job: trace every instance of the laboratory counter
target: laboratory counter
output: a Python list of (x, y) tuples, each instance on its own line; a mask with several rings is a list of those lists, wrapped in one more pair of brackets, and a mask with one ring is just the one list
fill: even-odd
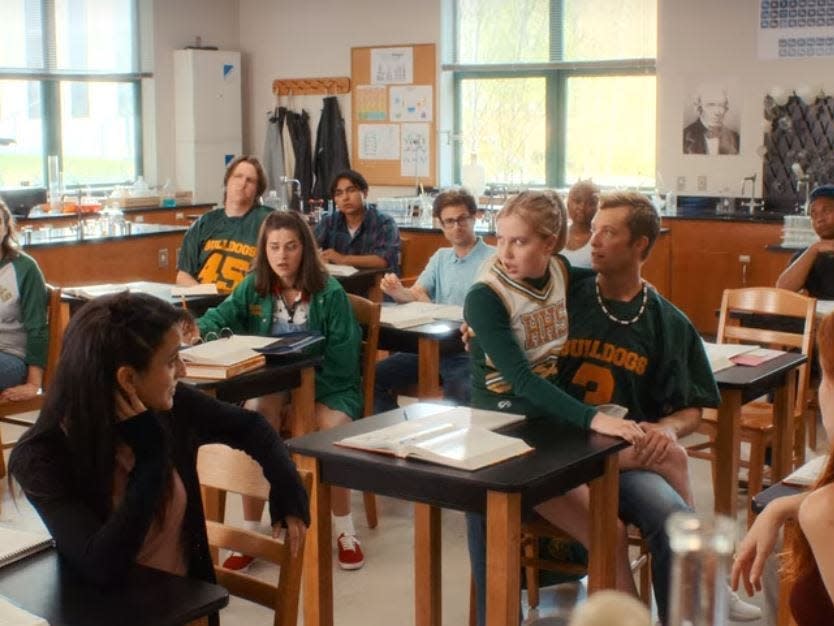
[(78, 223), (62, 228), (46, 228), (22, 234), (21, 240), (24, 250), (38, 262), (47, 282), (59, 286), (123, 282), (142, 280), (155, 282), (174, 283), (176, 275), (176, 259), (186, 230), (184, 226), (132, 223), (129, 227), (119, 224), (107, 224), (102, 219), (97, 223), (85, 221), (83, 239), (78, 236)]

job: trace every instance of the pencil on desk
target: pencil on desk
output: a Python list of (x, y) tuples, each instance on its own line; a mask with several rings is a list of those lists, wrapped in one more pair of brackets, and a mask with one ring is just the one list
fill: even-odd
[(186, 296), (182, 295), (180, 297), (183, 310), (188, 310), (187, 302), (185, 297)]

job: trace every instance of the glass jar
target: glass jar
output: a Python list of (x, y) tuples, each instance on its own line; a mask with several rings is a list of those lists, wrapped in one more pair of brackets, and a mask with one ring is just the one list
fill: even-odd
[(721, 516), (702, 518), (692, 513), (676, 512), (665, 522), (673, 557), (670, 586), (670, 599), (668, 621), (669, 626), (723, 626), (727, 624), (728, 614), (728, 579), (731, 557), (734, 548), (735, 524), (729, 517)]

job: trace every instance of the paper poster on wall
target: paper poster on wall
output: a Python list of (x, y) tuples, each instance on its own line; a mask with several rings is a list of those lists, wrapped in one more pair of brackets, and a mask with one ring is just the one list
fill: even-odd
[(795, 0), (777, 2), (773, 1), (769, 2), (762, 0), (759, 4), (758, 54), (760, 59), (784, 59), (834, 56), (834, 0)]
[(691, 79), (685, 93), (682, 133), (682, 154), (701, 155), (738, 155), (740, 148), (740, 126), (743, 97), (735, 79), (726, 77), (711, 77), (707, 80)]
[(402, 153), (400, 161), (401, 165), (401, 176), (427, 177), (429, 173), (429, 141), (430, 125), (421, 123), (400, 124), (401, 130), (401, 149)]
[(356, 115), (357, 119), (361, 121), (385, 121), (387, 118), (387, 95), (385, 86), (365, 85), (360, 85), (355, 87), (355, 105), (357, 110)]
[(432, 121), (432, 103), (433, 87), (429, 85), (411, 85), (407, 86), (393, 86), (389, 88), (390, 98), (390, 112), (392, 121), (407, 122), (427, 122)]
[(358, 129), (358, 157), (362, 160), (400, 160), (400, 132), (399, 125), (393, 124), (359, 124)]
[(413, 56), (413, 49), (409, 47), (402, 47), (398, 48), (379, 48), (371, 50), (371, 83), (376, 85), (387, 84), (409, 84), (413, 82), (414, 61)]

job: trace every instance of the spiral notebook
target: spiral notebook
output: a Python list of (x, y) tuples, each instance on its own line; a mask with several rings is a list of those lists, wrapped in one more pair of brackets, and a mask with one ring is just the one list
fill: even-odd
[(14, 529), (0, 527), (0, 567), (7, 565), (53, 546), (54, 544), (51, 537)]

